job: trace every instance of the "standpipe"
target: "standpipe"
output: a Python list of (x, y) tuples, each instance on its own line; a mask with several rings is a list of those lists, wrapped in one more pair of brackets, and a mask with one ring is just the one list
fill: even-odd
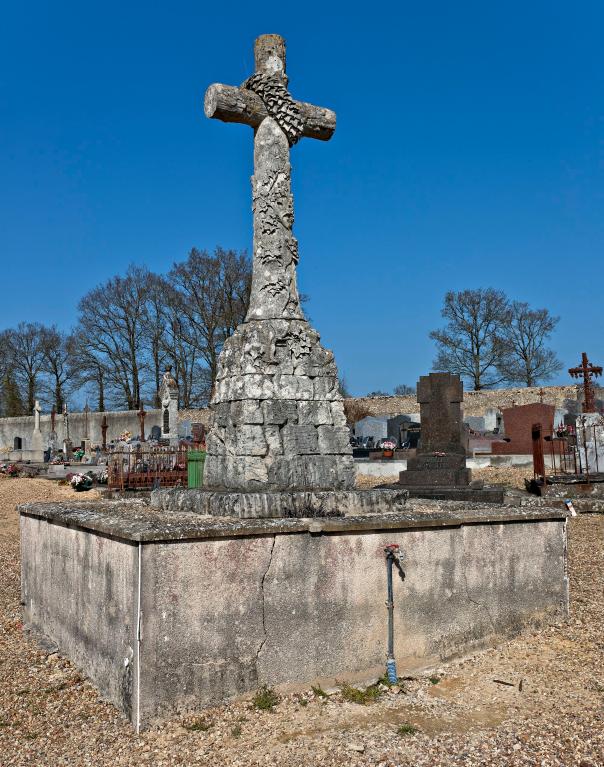
[(403, 555), (398, 544), (389, 544), (384, 549), (386, 560), (387, 584), (387, 600), (386, 604), (388, 612), (388, 643), (386, 668), (388, 679), (391, 684), (397, 684), (398, 678), (394, 653), (394, 607), (393, 584), (393, 566), (396, 566), (402, 581), (405, 575), (401, 565)]

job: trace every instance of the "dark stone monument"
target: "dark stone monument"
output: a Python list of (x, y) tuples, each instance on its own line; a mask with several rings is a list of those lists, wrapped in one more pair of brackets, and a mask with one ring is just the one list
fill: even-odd
[(427, 376), (421, 376), (417, 388), (417, 398), (420, 405), (421, 423), (421, 435), (416, 456), (408, 460), (406, 471), (399, 472), (399, 484), (408, 489), (411, 497), (499, 502), (503, 502), (503, 491), (497, 488), (470, 487), (471, 472), (466, 466), (466, 447), (467, 437), (462, 418), (463, 385), (458, 375), (447, 373), (432, 373)]
[(417, 390), (417, 398), (420, 405), (421, 421), (421, 435), (416, 457), (409, 459), (407, 471), (401, 473), (401, 482), (409, 486), (468, 486), (470, 481), (470, 470), (466, 468), (466, 452), (463, 442), (463, 423), (460, 404), (463, 400), (463, 384), (458, 376), (448, 373), (433, 373), (427, 376), (420, 377)]

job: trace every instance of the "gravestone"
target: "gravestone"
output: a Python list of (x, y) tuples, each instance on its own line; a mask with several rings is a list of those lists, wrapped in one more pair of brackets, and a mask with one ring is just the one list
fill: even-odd
[(432, 373), (427, 376), (421, 376), (417, 386), (417, 398), (420, 405), (421, 433), (416, 455), (408, 460), (407, 470), (400, 472), (399, 485), (408, 489), (412, 497), (422, 497), (442, 499), (473, 500), (487, 502), (503, 502), (503, 490), (480, 487), (470, 487), (471, 472), (466, 466), (467, 431), (464, 426), (461, 405), (463, 398), (463, 384), (458, 375), (447, 373)]
[(533, 449), (532, 430), (534, 424), (541, 424), (543, 436), (552, 436), (555, 414), (555, 406), (550, 404), (540, 402), (521, 405), (503, 409), (503, 422), (506, 441), (496, 441), (492, 443), (491, 450), (493, 454), (498, 455), (521, 454), (530, 455)]
[(420, 405), (421, 423), (421, 434), (416, 457), (409, 459), (407, 471), (401, 472), (400, 479), (401, 483), (410, 486), (468, 486), (470, 479), (470, 470), (466, 468), (466, 450), (464, 445), (463, 422), (461, 411), (461, 403), (463, 399), (463, 385), (459, 376), (448, 373), (433, 373), (420, 377), (417, 389), (417, 398)]
[(577, 418), (576, 426), (578, 461), (583, 472), (591, 475), (604, 473), (604, 416), (598, 413), (584, 413)]
[(242, 490), (267, 490), (350, 489), (354, 484), (353, 458), (333, 354), (321, 345), (319, 335), (308, 323), (301, 308), (296, 281), (298, 243), (292, 232), (294, 218), (291, 185), (290, 148), (303, 136), (328, 141), (335, 129), (335, 114), (329, 110), (293, 100), (289, 94), (284, 39), (277, 35), (262, 35), (255, 42), (256, 72), (239, 87), (212, 84), (205, 95), (205, 113), (209, 117), (254, 127), (254, 173), (252, 180), (253, 236), (253, 273), (249, 308), (245, 320), (225, 342), (219, 360), (215, 386), (211, 401), (212, 421), (207, 443), (204, 484), (208, 488)]

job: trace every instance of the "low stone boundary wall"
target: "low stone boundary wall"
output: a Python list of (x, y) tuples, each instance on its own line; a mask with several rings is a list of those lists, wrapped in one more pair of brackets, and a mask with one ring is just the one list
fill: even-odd
[(28, 504), (21, 506), (22, 596), (25, 627), (52, 640), (138, 729), (166, 717), (192, 711), (268, 685), (334, 684), (334, 680), (355, 680), (383, 674), (386, 655), (387, 627), (384, 545), (396, 543), (402, 547), (405, 578), (395, 582), (395, 652), (400, 675), (469, 652), (520, 632), (522, 628), (560, 620), (568, 614), (565, 513), (543, 507), (537, 510), (478, 508), (453, 503), (454, 511), (409, 512), (338, 518), (269, 520), (209, 519), (190, 513), (160, 513), (138, 502), (97, 502), (65, 504)]

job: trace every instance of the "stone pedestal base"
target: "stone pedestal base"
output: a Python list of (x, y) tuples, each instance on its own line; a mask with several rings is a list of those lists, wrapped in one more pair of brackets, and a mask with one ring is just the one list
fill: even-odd
[(154, 491), (151, 496), (151, 507), (165, 511), (183, 511), (206, 515), (245, 518), (304, 518), (341, 517), (350, 515), (387, 513), (404, 510), (408, 492), (403, 489), (359, 490), (344, 491), (238, 492), (214, 492), (203, 489), (168, 488)]
[(255, 491), (335, 489), (344, 490), (354, 487), (354, 469), (349, 431), (346, 424), (333, 354), (321, 346), (318, 334), (302, 319), (265, 319), (246, 321), (227, 339), (220, 357), (214, 394), (211, 404), (213, 422), (207, 438), (207, 454), (204, 472), (204, 484), (207, 488)]
[(504, 489), (495, 487), (476, 487), (416, 486), (410, 486), (405, 488), (410, 498), (419, 498), (448, 501), (463, 501), (475, 503), (487, 503), (502, 504), (504, 500)]
[(468, 487), (472, 472), (466, 468), (466, 460), (465, 455), (455, 454), (440, 456), (421, 454), (408, 460), (407, 471), (400, 472), (399, 479), (399, 485), (406, 487)]

